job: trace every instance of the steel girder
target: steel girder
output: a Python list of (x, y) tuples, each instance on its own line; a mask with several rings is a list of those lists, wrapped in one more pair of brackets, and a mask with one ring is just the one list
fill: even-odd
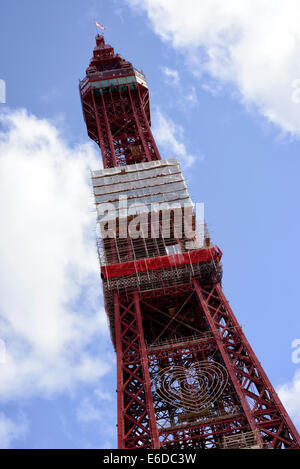
[(138, 295), (135, 293), (125, 302), (120, 300), (116, 291), (114, 299), (115, 305), (116, 341), (117, 363), (117, 382), (118, 404), (118, 442), (119, 448), (159, 448), (158, 433), (154, 413), (147, 359)]
[[(224, 435), (234, 435), (252, 430), (260, 447), (277, 448), (300, 448), (299, 436), (296, 430), (245, 337), (219, 285), (201, 286), (196, 279), (190, 284), (172, 288), (126, 295), (114, 294), (118, 380), (118, 434), (119, 448), (220, 448)], [(181, 366), (187, 368), (203, 360), (209, 360), (225, 367), (228, 374), (228, 381), (218, 402), (213, 403), (207, 415), (200, 415), (198, 419), (184, 421), (186, 414), (184, 408), (174, 408), (153, 389), (153, 379), (166, 364), (170, 367)], [(179, 326), (179, 333), (187, 335), (179, 339), (163, 343), (158, 340), (162, 332), (171, 338)], [(171, 313), (168, 307), (169, 301), (176, 303), (176, 310)], [(152, 344), (146, 345), (145, 334), (152, 337)], [(179, 314), (184, 311), (188, 314), (186, 322)], [(191, 323), (192, 314), (200, 320)]]
[(100, 147), (103, 160), (104, 168), (127, 164), (132, 164), (138, 162), (158, 160), (161, 159), (156, 143), (153, 137), (146, 111), (149, 107), (149, 102), (148, 95), (142, 92), (139, 84), (136, 89), (132, 90), (127, 86), (125, 91), (118, 90), (110, 91), (106, 95), (100, 94), (100, 96), (94, 95), (93, 90), (88, 91), (82, 98), (83, 110), (89, 135)]
[(244, 334), (219, 284), (203, 287), (195, 280), (194, 285), (199, 302), (208, 322), (215, 339), (242, 403), (246, 415), (252, 429), (258, 431), (260, 443), (272, 448), (300, 448), (300, 438), (298, 433), (270, 382)]

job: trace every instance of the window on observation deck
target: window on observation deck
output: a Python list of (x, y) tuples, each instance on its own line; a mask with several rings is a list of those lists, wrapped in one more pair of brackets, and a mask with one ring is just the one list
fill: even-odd
[[(137, 90), (137, 83), (134, 75), (126, 77), (114, 78), (107, 80), (96, 81), (92, 82), (92, 87), (94, 92), (94, 96), (99, 96), (102, 94), (107, 94), (109, 91), (114, 92), (122, 91), (120, 92), (128, 92), (128, 88), (131, 90)], [(89, 83), (85, 86), (89, 87)]]

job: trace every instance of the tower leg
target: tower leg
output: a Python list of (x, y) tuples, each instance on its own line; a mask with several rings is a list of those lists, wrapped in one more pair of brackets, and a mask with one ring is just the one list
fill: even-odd
[(274, 448), (300, 448), (300, 437), (261, 366), (236, 319), (227, 301), (219, 284), (201, 287), (198, 281), (194, 280), (195, 289), (200, 303), (214, 336), (240, 400), (252, 430), (258, 434), (258, 443)]
[(116, 336), (117, 370), (118, 414), (118, 445), (119, 449), (128, 448), (160, 448), (158, 432), (155, 419), (148, 366), (148, 362), (144, 337), (138, 293), (134, 293), (121, 299), (119, 295), (116, 291), (114, 294), (115, 314)]

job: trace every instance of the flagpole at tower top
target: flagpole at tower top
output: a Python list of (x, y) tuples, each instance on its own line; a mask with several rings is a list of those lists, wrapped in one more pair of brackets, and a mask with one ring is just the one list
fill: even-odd
[(100, 23), (95, 20), (94, 20), (96, 28), (97, 34), (97, 35), (101, 34), (100, 35), (104, 36), (104, 32), (106, 28)]

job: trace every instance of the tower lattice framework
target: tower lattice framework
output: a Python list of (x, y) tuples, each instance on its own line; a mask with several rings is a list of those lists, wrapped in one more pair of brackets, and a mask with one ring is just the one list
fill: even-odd
[[(212, 243), (205, 225), (198, 226), (193, 207), (178, 161), (174, 157), (162, 160), (151, 131), (149, 95), (145, 76), (106, 44), (103, 35), (97, 35), (95, 48), (85, 77), (79, 84), (83, 112), (88, 134), (101, 148), (104, 169), (91, 172), (101, 234), (98, 239), (98, 247), (106, 310), (109, 319), (112, 339), (117, 355), (118, 442), (119, 448), (160, 448), (179, 449), (232, 448), (300, 448), (300, 437), (247, 340), (224, 295), (221, 284), (222, 271), (221, 264), (222, 251)], [(136, 212), (129, 207), (141, 205), (138, 222)], [(191, 228), (188, 232), (184, 229), (187, 218)], [(121, 201), (123, 210), (119, 210)]]

